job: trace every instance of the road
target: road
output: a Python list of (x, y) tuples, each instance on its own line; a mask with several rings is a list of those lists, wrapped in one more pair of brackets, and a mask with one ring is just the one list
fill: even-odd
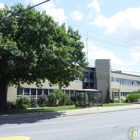
[(30, 137), (30, 140), (128, 140), (127, 134), (129, 129), (134, 126), (135, 130), (140, 130), (140, 109), (134, 109), (136, 110), (119, 111), (115, 112), (101, 113), (92, 114), (76, 116), (72, 116), (55, 118), (43, 119), (45, 118), (28, 118), (26, 115), (26, 118), (18, 120), (13, 121), (11, 120), (3, 122), (2, 123), (0, 119), (0, 140), (1, 140), (1, 137), (10, 137), (6, 139), (3, 140), (17, 140), (9, 136), (23, 136)]

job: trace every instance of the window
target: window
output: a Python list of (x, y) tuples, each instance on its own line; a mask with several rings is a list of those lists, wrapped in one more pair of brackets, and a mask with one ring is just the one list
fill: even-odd
[(93, 72), (90, 72), (90, 79), (93, 80)]
[(36, 95), (36, 89), (32, 88), (31, 91), (31, 95)]
[(42, 95), (42, 89), (37, 89), (37, 95)]
[(30, 89), (28, 88), (24, 88), (24, 95), (30, 95)]
[(93, 83), (90, 83), (90, 89), (91, 89), (95, 88), (93, 87)]
[(44, 94), (47, 95), (48, 95), (48, 89), (44, 89)]
[(23, 95), (23, 88), (18, 88), (17, 91), (17, 95)]
[(87, 72), (85, 72), (84, 77), (85, 79), (89, 79), (89, 73)]

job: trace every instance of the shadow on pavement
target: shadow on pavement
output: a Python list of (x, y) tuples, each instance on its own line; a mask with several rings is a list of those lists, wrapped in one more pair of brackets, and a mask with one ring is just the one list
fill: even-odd
[(12, 115), (1, 115), (0, 118), (0, 125), (7, 124), (17, 124), (30, 123), (34, 123), (44, 120), (48, 119), (48, 120), (56, 118), (64, 115), (65, 113), (65, 111), (61, 112), (55, 112), (54, 110), (54, 112), (34, 113), (21, 114), (15, 115), (16, 114)]

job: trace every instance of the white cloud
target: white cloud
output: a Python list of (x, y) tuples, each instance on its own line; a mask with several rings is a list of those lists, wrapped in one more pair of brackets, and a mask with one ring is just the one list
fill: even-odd
[(5, 5), (2, 3), (0, 3), (0, 9), (3, 9)]
[[(39, 6), (42, 10), (45, 10), (47, 14), (53, 17), (55, 21), (57, 21), (61, 23), (65, 22), (65, 21), (67, 18), (65, 14), (65, 12), (63, 8), (57, 8), (55, 4), (54, 5), (53, 1), (48, 1), (50, 2), (47, 2)], [(31, 3), (36, 4), (42, 2), (41, 0), (27, 0), (26, 3), (26, 4), (30, 2), (33, 2)]]
[(129, 8), (124, 11), (121, 11), (115, 14), (114, 16), (107, 18), (102, 15), (98, 15), (96, 19), (94, 20), (92, 24), (102, 27), (106, 27), (107, 28), (107, 32), (110, 33), (114, 32), (119, 28), (123, 26), (123, 27), (128, 26), (126, 27), (131, 27), (136, 30), (139, 29), (140, 29), (140, 17), (139, 19), (140, 11), (140, 7), (136, 8)]
[(72, 12), (71, 11), (70, 17), (71, 15), (71, 18), (75, 20), (80, 21), (83, 19), (83, 14), (77, 10), (76, 10)]
[[(140, 11), (140, 7), (137, 8), (129, 8), (124, 11), (121, 11), (117, 13), (113, 16), (108, 18), (103, 16), (104, 15), (98, 15), (96, 19), (94, 20), (92, 24), (93, 24), (100, 27), (105, 27), (106, 29), (106, 34), (110, 36), (114, 36), (112, 37), (117, 38), (120, 40), (126, 40), (124, 41), (129, 43), (124, 43), (124, 46), (128, 46), (129, 47), (125, 49), (131, 48), (130, 55), (132, 57), (128, 58), (130, 59), (134, 62), (131, 63), (131, 65), (139, 65), (140, 57), (140, 35), (139, 37), (140, 29), (140, 17), (139, 19)], [(134, 44), (138, 44), (139, 45), (134, 45)]]
[[(95, 59), (110, 59), (111, 61), (111, 66), (112, 70), (121, 70), (122, 72), (129, 73), (134, 73), (136, 70), (133, 69), (133, 66), (136, 66), (136, 62), (134, 62), (136, 57), (135, 58), (135, 53), (133, 53), (131, 57), (133, 58), (131, 59), (132, 58), (128, 59), (128, 61), (126, 62), (122, 60), (123, 59), (117, 57), (114, 53), (108, 50), (101, 48), (100, 48), (97, 46), (93, 45), (92, 41), (91, 43), (90, 41), (88, 44), (88, 58), (90, 65), (94, 66), (95, 62)], [(137, 58), (138, 56), (140, 60), (140, 53), (139, 51), (139, 56), (137, 53)], [(84, 50), (86, 53), (86, 48)], [(86, 44), (85, 41), (84, 43)]]
[(90, 8), (93, 8), (96, 12), (100, 12), (101, 11), (100, 6), (97, 0), (94, 0), (89, 4), (86, 5)]

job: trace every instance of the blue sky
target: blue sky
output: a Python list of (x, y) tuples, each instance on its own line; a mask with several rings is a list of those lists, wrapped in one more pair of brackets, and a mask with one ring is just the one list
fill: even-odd
[[(140, 0), (51, 0), (43, 5), (37, 7), (37, 10), (45, 10), (47, 14), (52, 16), (55, 20), (59, 22), (60, 24), (64, 22), (68, 25), (72, 26), (76, 30), (78, 30), (82, 37), (82, 41), (84, 42), (86, 48), (86, 38), (88, 38), (87, 45), (88, 49), (84, 49), (85, 51), (88, 50), (88, 60), (92, 66), (94, 63), (95, 59), (111, 59), (112, 70), (122, 70), (123, 72), (139, 74), (140, 76), (140, 19), (139, 15), (140, 15)], [(29, 4), (33, 5), (41, 2), (44, 0), (0, 0), (0, 7), (4, 4), (11, 6), (17, 3), (21, 3), (26, 6)]]

